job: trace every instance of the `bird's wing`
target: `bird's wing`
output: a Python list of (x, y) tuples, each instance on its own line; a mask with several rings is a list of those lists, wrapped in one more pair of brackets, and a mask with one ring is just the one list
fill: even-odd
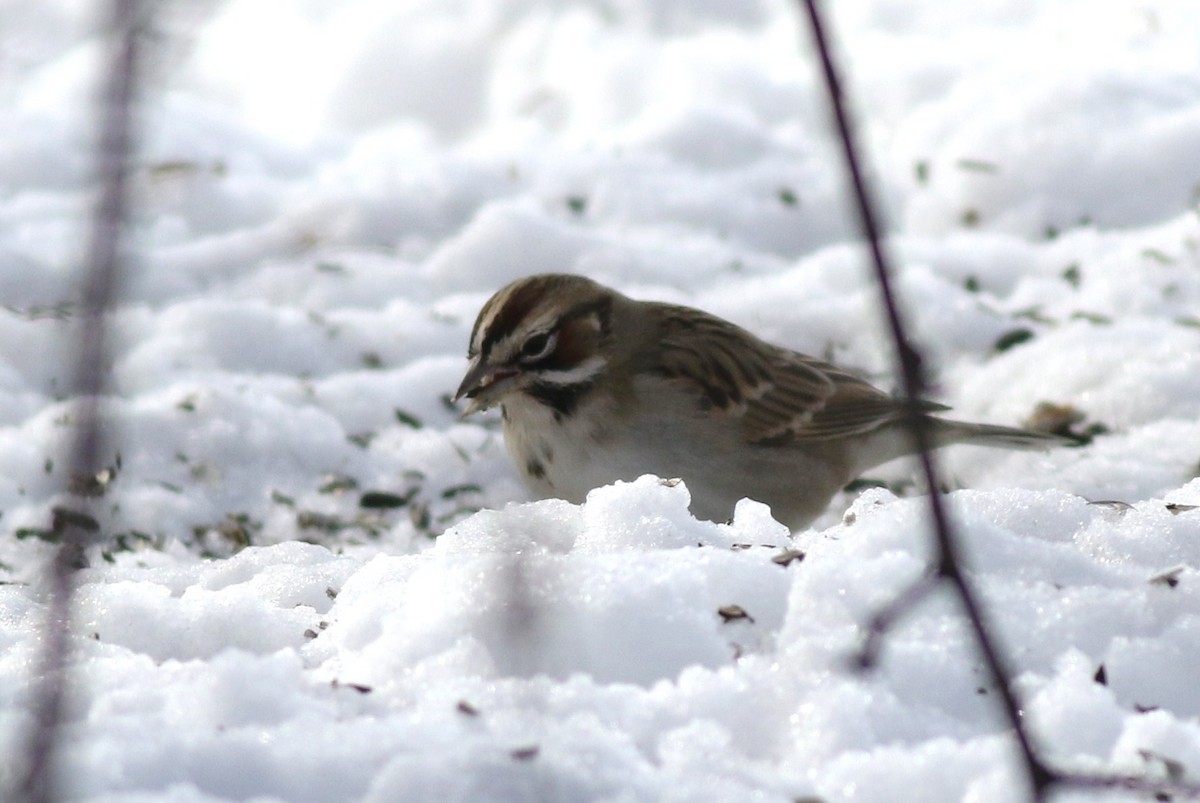
[[(661, 375), (689, 383), (698, 391), (706, 408), (737, 420), (748, 443), (783, 444), (835, 439), (870, 432), (903, 416), (903, 402), (854, 375), (816, 358), (770, 345), (746, 331), (719, 318), (688, 308), (673, 308), (662, 329), (657, 370)], [(928, 404), (926, 410), (944, 409), (940, 405)]]

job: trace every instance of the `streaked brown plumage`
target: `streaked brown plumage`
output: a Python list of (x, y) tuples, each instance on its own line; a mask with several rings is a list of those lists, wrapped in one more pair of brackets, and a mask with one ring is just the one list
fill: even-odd
[[(499, 290), (482, 308), (471, 334), (470, 365), (455, 398), (469, 398), (467, 414), (499, 403), (503, 409), (506, 445), (520, 473), (535, 494), (579, 501), (594, 487), (647, 474), (682, 478), (692, 493), (692, 511), (699, 517), (726, 521), (738, 500), (746, 496), (770, 505), (776, 518), (796, 529), (819, 514), (838, 490), (865, 470), (913, 451), (903, 424), (903, 402), (830, 363), (766, 343), (742, 328), (708, 313), (682, 306), (634, 300), (583, 277), (547, 273), (519, 280)], [(966, 443), (1013, 448), (1046, 448), (1061, 439), (1017, 429), (929, 417), (934, 444)], [(928, 402), (928, 413), (947, 409)]]

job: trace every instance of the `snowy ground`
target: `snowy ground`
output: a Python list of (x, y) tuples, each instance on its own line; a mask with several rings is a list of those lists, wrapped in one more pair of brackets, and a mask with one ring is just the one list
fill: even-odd
[[(144, 111), (135, 228), (138, 264), (114, 319), (111, 481), (102, 511), (108, 542), (80, 577), (64, 776), (71, 798), (92, 801), (792, 801), (1021, 801), (1013, 750), (953, 602), (934, 597), (891, 633), (877, 673), (849, 669), (865, 620), (924, 569), (923, 502), (878, 489), (843, 495), (814, 529), (790, 535), (751, 502), (726, 526), (690, 518), (686, 490), (649, 479), (596, 491), (584, 506), (526, 501), (492, 420), (460, 422), (446, 400), (462, 374), (469, 325), (484, 298), (510, 278), (546, 270), (582, 272), (634, 295), (701, 305), (773, 340), (889, 379), (890, 358), (851, 218), (805, 31), (789, 3), (644, 0), (410, 0), (404, 3), (229, 0), (190, 20), (179, 8), (163, 28), (195, 33), (160, 52)], [(966, 552), (1041, 746), (1062, 767), (1200, 778), (1200, 508), (1200, 384), (1200, 8), (1191, 0), (836, 1), (834, 18), (888, 216), (905, 299), (945, 401), (964, 417), (1017, 424), (1044, 401), (1076, 408), (1092, 444), (1033, 456), (963, 448), (943, 456)], [(48, 510), (66, 499), (62, 449), (72, 430), (67, 374), (75, 283), (90, 199), (91, 92), (99, 46), (84, 0), (0, 1), (0, 751), (11, 757), (29, 722), (30, 672), (39, 648)], [(880, 475), (899, 491), (909, 474), (897, 466)]]

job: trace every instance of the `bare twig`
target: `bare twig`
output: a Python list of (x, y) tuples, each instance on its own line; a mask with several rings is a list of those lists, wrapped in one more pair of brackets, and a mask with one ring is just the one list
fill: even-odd
[(1010, 687), (1011, 672), (1000, 654), (982, 608), (964, 574), (958, 552), (958, 540), (940, 495), (936, 468), (932, 457), (928, 418), (921, 413), (920, 401), (926, 386), (920, 353), (910, 342), (896, 298), (873, 201), (862, 172), (851, 121), (844, 105), (843, 91), (816, 0), (803, 0), (820, 60), (857, 207), (896, 350), (906, 408), (906, 423), (914, 439), (921, 469), (928, 491), (927, 498), (938, 554), (934, 573), (921, 578), (874, 619), (860, 661), (866, 666), (875, 660), (879, 640), (891, 623), (907, 613), (943, 582), (951, 585), (959, 599), (970, 624), (985, 665), (1019, 747), (1026, 775), (1034, 801), (1042, 801), (1055, 785), (1133, 790), (1159, 794), (1200, 795), (1200, 788), (1171, 781), (1161, 782), (1141, 778), (1064, 773), (1046, 767), (1023, 723), (1021, 707)]
[(865, 670), (874, 668), (877, 663), (882, 640), (894, 623), (905, 615), (914, 606), (918, 604), (939, 585), (942, 579), (941, 575), (935, 572), (927, 572), (918, 580), (909, 585), (903, 592), (872, 617), (867, 633), (858, 655), (858, 667)]
[[(122, 237), (128, 206), (127, 176), (132, 146), (132, 121), (139, 53), (138, 40), (144, 11), (139, 0), (113, 0), (110, 10), (111, 60), (104, 74), (106, 83), (99, 98), (98, 195), (86, 257), (74, 380), (76, 432), (70, 450), (68, 478), (94, 477), (100, 472), (103, 441), (100, 398), (106, 388), (106, 314), (116, 294), (122, 259)], [(70, 650), (70, 614), (75, 571), (84, 562), (84, 549), (92, 538), (91, 515), (61, 508), (55, 511), (53, 532), (61, 539), (59, 549), (49, 568), (47, 615), (33, 708), (34, 721), (25, 747), (24, 777), (15, 796), (29, 803), (47, 803), (56, 799), (55, 760), (66, 688), (66, 671)]]

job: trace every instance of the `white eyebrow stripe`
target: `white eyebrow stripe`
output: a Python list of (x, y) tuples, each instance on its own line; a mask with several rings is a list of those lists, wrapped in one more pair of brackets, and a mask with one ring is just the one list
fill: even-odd
[(562, 370), (542, 370), (538, 372), (538, 382), (543, 383), (563, 386), (582, 383), (596, 376), (607, 365), (607, 359), (598, 355), (593, 355), (570, 369)]

